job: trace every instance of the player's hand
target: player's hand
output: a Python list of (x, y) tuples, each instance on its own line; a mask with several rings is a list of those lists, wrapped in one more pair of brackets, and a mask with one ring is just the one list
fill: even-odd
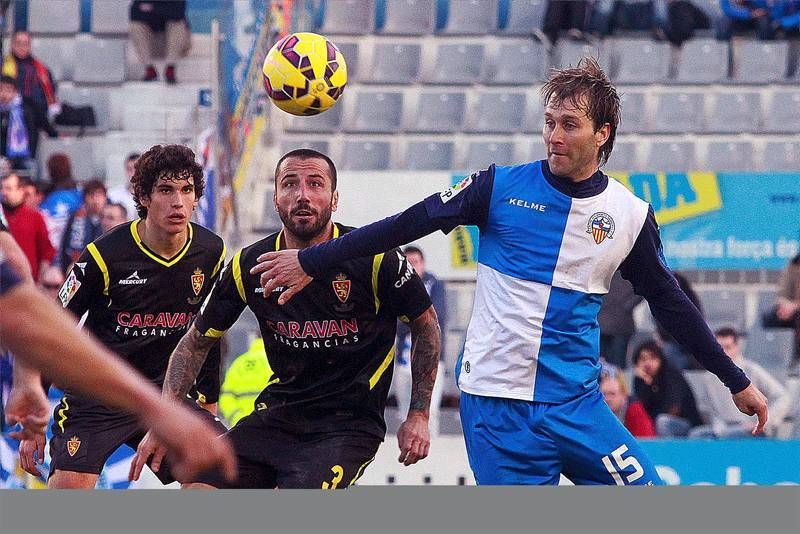
[(26, 439), (21, 441), (19, 448), (20, 465), (23, 470), (33, 475), (38, 477), (42, 476), (36, 464), (43, 464), (44, 460), (44, 451), (46, 438), (44, 434), (37, 434), (31, 439)]
[(50, 406), (41, 385), (36, 381), (21, 381), (13, 386), (5, 408), (6, 414), (6, 422), (12, 426), (20, 424), (21, 429), (10, 432), (8, 436), (20, 440), (31, 440), (37, 435), (44, 435), (50, 419)]
[(166, 454), (166, 449), (153, 435), (151, 431), (148, 431), (145, 436), (140, 442), (138, 446), (130, 467), (129, 476), (129, 481), (137, 481), (145, 464), (147, 464), (148, 460), (152, 457), (152, 461), (149, 468), (155, 473), (159, 471), (162, 462)]
[(260, 274), (260, 283), (264, 290), (264, 297), (269, 298), (274, 289), (281, 287), (285, 288), (278, 299), (278, 304), (283, 305), (310, 283), (313, 279), (304, 271), (299, 262), (297, 249), (264, 253), (257, 258), (258, 264), (249, 270), (252, 275)]
[(751, 384), (740, 392), (733, 395), (733, 399), (736, 406), (741, 412), (749, 416), (757, 415), (758, 419), (758, 424), (752, 431), (752, 435), (756, 436), (763, 431), (768, 419), (768, 407), (766, 398), (755, 385)]
[(406, 419), (400, 427), (397, 434), (398, 444), (401, 452), (398, 461), (406, 466), (413, 464), (428, 456), (430, 445), (429, 422), (428, 414), (420, 411), (413, 411), (408, 414)]

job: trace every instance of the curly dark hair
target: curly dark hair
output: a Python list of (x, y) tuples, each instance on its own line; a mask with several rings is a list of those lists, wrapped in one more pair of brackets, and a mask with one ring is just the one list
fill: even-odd
[(202, 167), (196, 161), (194, 152), (188, 147), (181, 145), (155, 145), (138, 158), (134, 167), (135, 171), (130, 180), (133, 190), (133, 194), (138, 215), (142, 218), (146, 218), (148, 209), (142, 206), (140, 199), (148, 198), (154, 189), (156, 181), (161, 177), (166, 175), (181, 179), (193, 178), (196, 199), (200, 199), (204, 192), (205, 184)]

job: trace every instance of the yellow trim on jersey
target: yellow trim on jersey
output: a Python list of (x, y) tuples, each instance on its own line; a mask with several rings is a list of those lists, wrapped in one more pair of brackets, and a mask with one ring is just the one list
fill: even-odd
[(336, 223), (333, 223), (333, 234), (332, 239), (335, 239), (339, 237), (340, 233), (339, 234), (339, 229)]
[(381, 253), (374, 256), (373, 260), (372, 275), (372, 288), (374, 297), (375, 307), (375, 313), (377, 314), (379, 310), (380, 306), (380, 300), (378, 294), (378, 281), (380, 268), (384, 257), (384, 253)]
[(387, 354), (381, 364), (372, 376), (370, 377), (369, 382), (370, 390), (374, 389), (375, 386), (378, 382), (389, 366), (393, 362), (395, 355), (395, 346), (393, 345), (391, 349)]
[(61, 401), (65, 407), (57, 411), (60, 418), (58, 424), (62, 432), (65, 432), (64, 425), (65, 420), (66, 422), (67, 416), (66, 412), (69, 408), (66, 398), (66, 396), (64, 396)]
[(213, 338), (215, 339), (220, 338), (224, 335), (225, 331), (221, 331), (213, 328), (209, 328), (203, 335), (204, 337)]
[(374, 461), (375, 456), (373, 456), (360, 466), (355, 475), (353, 479), (349, 482), (348, 487), (353, 485), (362, 475), (367, 466)]
[(143, 219), (138, 219), (130, 225), (130, 230), (133, 238), (139, 248), (149, 257), (158, 263), (166, 267), (171, 267), (181, 260), (189, 249), (193, 238), (193, 227), (191, 223), (188, 226), (188, 238), (183, 248), (175, 257), (168, 261), (148, 250), (142, 241), (138, 233), (138, 224)]
[(280, 241), (282, 236), (284, 232), (282, 228), (278, 234), (275, 244), (275, 251), (277, 251), (281, 250), (280, 245)]
[(109, 295), (109, 290), (110, 280), (108, 268), (102, 256), (94, 243), (93, 242), (87, 245), (87, 249), (95, 261), (102, 272), (103, 276), (104, 285), (103, 294), (107, 296)]
[(247, 302), (242, 278), (240, 260), (241, 250), (236, 253), (236, 254), (232, 260), (232, 272), (238, 293), (243, 302)]
[(218, 272), (223, 264), (227, 253), (227, 249), (225, 244), (223, 242), (223, 247), (221, 255), (218, 262), (214, 268), (212, 273), (211, 275), (212, 279)]

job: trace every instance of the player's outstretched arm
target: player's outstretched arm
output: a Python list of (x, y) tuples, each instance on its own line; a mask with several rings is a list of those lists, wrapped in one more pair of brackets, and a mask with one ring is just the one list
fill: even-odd
[(406, 419), (398, 431), (398, 443), (401, 452), (398, 461), (407, 466), (427, 457), (430, 445), (429, 418), (431, 397), (436, 378), (441, 344), (441, 334), (436, 313), (432, 305), (410, 324), (412, 342), (411, 355), (412, 389), (409, 410)]

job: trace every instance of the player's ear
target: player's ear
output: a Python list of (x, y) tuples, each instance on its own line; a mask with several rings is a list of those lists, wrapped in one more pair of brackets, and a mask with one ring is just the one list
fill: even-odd
[(598, 149), (603, 146), (609, 138), (611, 133), (611, 125), (608, 123), (604, 123), (595, 133), (596, 145)]
[(331, 206), (331, 211), (335, 213), (338, 207), (338, 200), (339, 198), (338, 191), (334, 191), (332, 195)]

